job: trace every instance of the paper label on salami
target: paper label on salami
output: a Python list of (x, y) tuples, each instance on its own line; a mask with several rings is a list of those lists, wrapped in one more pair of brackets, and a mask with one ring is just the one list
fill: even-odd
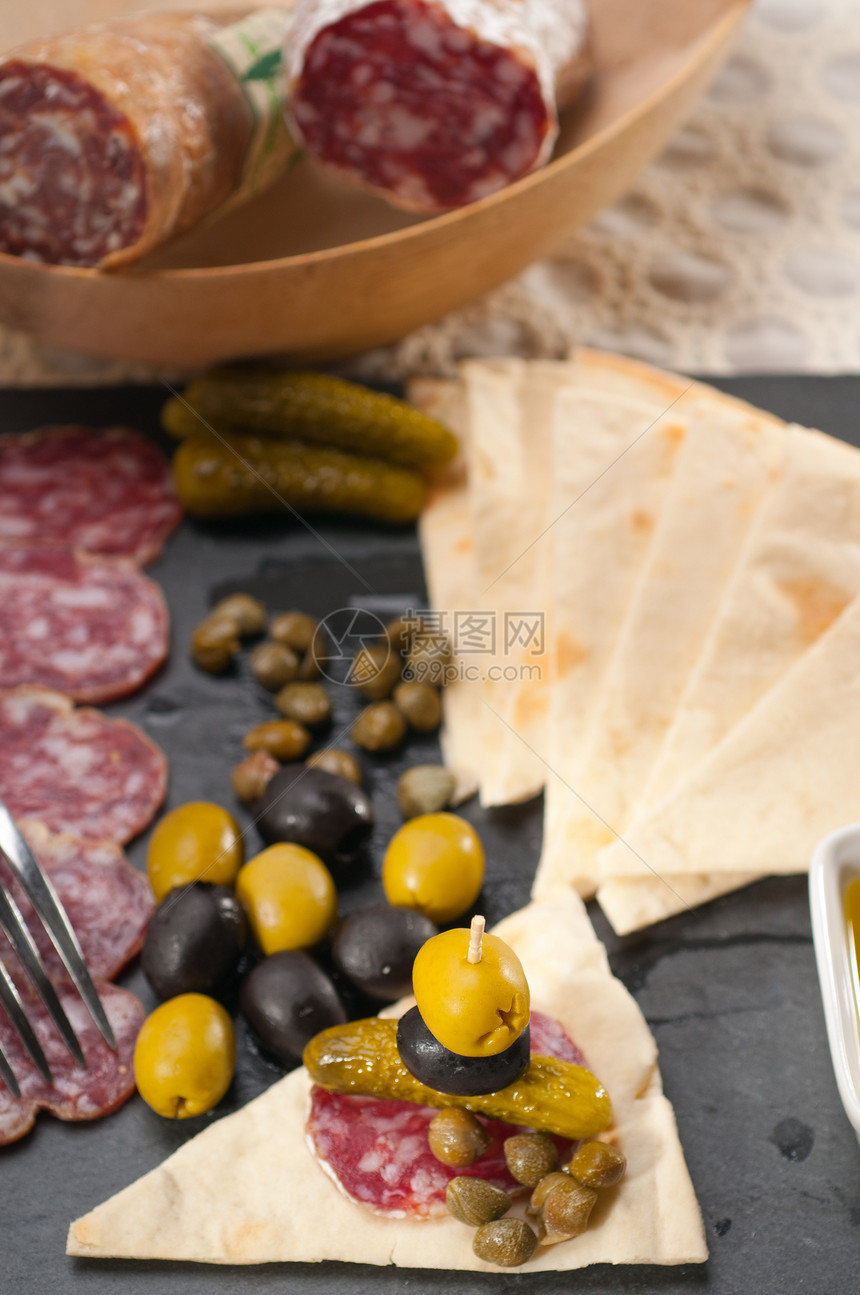
[(286, 9), (273, 7), (257, 10), (241, 21), (221, 29), (209, 38), (211, 44), (224, 60), (239, 81), (253, 114), (254, 128), (247, 154), (243, 176), (237, 189), (219, 210), (219, 214), (268, 188), (280, 174), (291, 154), (297, 151), (285, 122), (285, 79), (283, 69), (283, 47), (290, 12)]

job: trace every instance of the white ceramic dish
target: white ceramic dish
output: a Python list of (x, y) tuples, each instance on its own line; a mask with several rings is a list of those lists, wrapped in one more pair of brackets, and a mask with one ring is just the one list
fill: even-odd
[(815, 850), (810, 869), (809, 884), (813, 939), (831, 1055), (839, 1092), (848, 1117), (860, 1141), (860, 1017), (854, 981), (855, 976), (845, 915), (845, 894), (849, 883), (860, 875), (860, 823), (839, 829), (822, 840)]

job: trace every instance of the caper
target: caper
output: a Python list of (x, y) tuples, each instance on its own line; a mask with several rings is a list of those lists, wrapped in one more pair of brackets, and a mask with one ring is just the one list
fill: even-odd
[(590, 1215), (597, 1197), (597, 1192), (567, 1175), (563, 1175), (563, 1181), (554, 1184), (545, 1199), (540, 1212), (540, 1220), (543, 1226), (542, 1244), (552, 1244), (558, 1241), (577, 1237), (586, 1231)]
[(511, 1174), (517, 1181), (530, 1188), (535, 1188), (544, 1176), (556, 1170), (558, 1163), (558, 1152), (555, 1144), (548, 1135), (538, 1132), (529, 1132), (506, 1138), (504, 1144), (504, 1153), (507, 1166)]
[(470, 1226), (475, 1226), (499, 1219), (511, 1208), (511, 1198), (506, 1192), (483, 1179), (464, 1176), (457, 1176), (450, 1181), (446, 1190), (446, 1204), (450, 1213), (461, 1222)]
[(266, 606), (257, 599), (245, 593), (237, 593), (218, 601), (212, 613), (217, 617), (232, 620), (240, 637), (248, 637), (261, 634), (265, 628), (266, 616)]
[(314, 617), (299, 611), (290, 611), (277, 615), (272, 621), (269, 628), (269, 634), (272, 639), (293, 649), (301, 655), (307, 652), (311, 647), (318, 624)]
[(452, 652), (450, 640), (445, 633), (433, 634), (423, 630), (414, 640), (410, 650), (404, 675), (404, 679), (440, 687), (447, 682), (448, 673), (452, 660)]
[(245, 803), (252, 804), (261, 797), (270, 779), (280, 768), (279, 762), (265, 750), (258, 750), (247, 757), (231, 771), (231, 786), (236, 796)]
[(554, 1171), (543, 1177), (533, 1190), (527, 1209), (527, 1213), (534, 1215), (539, 1213), (547, 1197), (554, 1187), (569, 1177), (561, 1171)]
[(441, 700), (437, 689), (427, 684), (414, 681), (404, 680), (395, 687), (393, 697), (394, 702), (405, 718), (410, 728), (421, 733), (428, 733), (436, 730), (441, 722), (442, 712)]
[(385, 642), (363, 647), (359, 650), (354, 659), (350, 678), (369, 700), (376, 701), (389, 697), (395, 685), (401, 679), (402, 663), (398, 654), (391, 651), (389, 644)]
[(586, 1187), (597, 1189), (605, 1189), (613, 1186), (623, 1177), (626, 1167), (626, 1156), (613, 1145), (599, 1141), (588, 1141), (579, 1146), (571, 1161), (564, 1167), (565, 1171)]
[(360, 713), (354, 722), (351, 731), (352, 738), (356, 745), (373, 752), (392, 750), (401, 742), (406, 732), (406, 723), (394, 704), (388, 701), (378, 701), (370, 704)]
[(486, 1151), (490, 1143), (490, 1138), (483, 1124), (472, 1114), (464, 1109), (455, 1107), (438, 1113), (431, 1121), (428, 1130), (428, 1143), (433, 1154), (441, 1163), (458, 1168), (467, 1167), (479, 1159)]
[(420, 627), (420, 621), (416, 616), (406, 617), (401, 616), (394, 619), (385, 626), (385, 635), (391, 646), (392, 650), (400, 654), (404, 654), (408, 652), (416, 632)]
[(344, 750), (336, 748), (325, 748), (310, 755), (306, 760), (306, 764), (344, 778), (358, 786), (363, 784), (363, 776), (360, 764), (352, 754)]
[(251, 654), (251, 670), (257, 681), (267, 690), (275, 692), (297, 677), (300, 663), (299, 657), (293, 649), (285, 645), (272, 641), (260, 643)]
[(235, 623), (231, 620), (211, 616), (203, 620), (194, 631), (191, 641), (191, 656), (197, 666), (208, 673), (217, 674), (224, 673), (230, 666), (240, 646)]
[(263, 722), (249, 731), (243, 739), (243, 744), (248, 751), (264, 751), (284, 762), (291, 762), (300, 758), (311, 744), (311, 735), (304, 726), (292, 720), (284, 719)]
[(537, 1237), (527, 1223), (518, 1218), (505, 1218), (483, 1224), (477, 1229), (473, 1242), (473, 1252), (480, 1259), (504, 1267), (517, 1267), (528, 1261), (533, 1255), (537, 1245)]
[(327, 723), (331, 716), (331, 701), (324, 687), (320, 683), (302, 682), (291, 682), (280, 690), (275, 699), (275, 705), (279, 712), (286, 717), (312, 728)]
[(405, 771), (398, 780), (397, 787), (398, 804), (405, 818), (409, 819), (427, 813), (435, 813), (446, 808), (450, 802), (456, 783), (455, 776), (442, 766), (432, 765), (417, 765)]

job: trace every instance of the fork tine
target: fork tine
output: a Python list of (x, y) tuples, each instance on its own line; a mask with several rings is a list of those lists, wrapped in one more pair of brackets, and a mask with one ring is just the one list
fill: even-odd
[(3, 1049), (2, 1044), (0, 1044), (0, 1077), (5, 1083), (14, 1097), (21, 1098), (21, 1090), (13, 1070)]
[(43, 871), (4, 803), (0, 799), (0, 848), (10, 866), (27, 893), (43, 925), (80, 995), (95, 1025), (110, 1048), (116, 1052), (117, 1046), (113, 1031), (84, 960), (79, 941), (49, 877)]
[(12, 896), (0, 886), (0, 928), (4, 931), (69, 1051), (79, 1066), (86, 1068), (86, 1063), (82, 1049), (52, 983), (47, 974), (38, 949), (18, 907)]
[(47, 1060), (35, 1034), (27, 1018), (17, 989), (2, 959), (0, 959), (0, 1003), (6, 1010), (23, 1043), (40, 1073), (47, 1083), (53, 1083), (53, 1078)]

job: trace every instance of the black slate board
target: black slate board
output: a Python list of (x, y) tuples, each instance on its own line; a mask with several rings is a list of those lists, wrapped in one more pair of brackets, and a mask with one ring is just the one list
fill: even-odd
[[(627, 939), (616, 939), (593, 904), (591, 914), (617, 974), (636, 996), (657, 1038), (666, 1093), (674, 1104), (686, 1156), (704, 1216), (711, 1257), (707, 1265), (673, 1268), (594, 1268), (571, 1274), (476, 1276), (325, 1263), (251, 1268), (67, 1260), (63, 1253), (68, 1222), (153, 1167), (215, 1116), (175, 1123), (158, 1119), (136, 1098), (114, 1116), (90, 1126), (63, 1125), (44, 1116), (24, 1141), (0, 1152), (0, 1291), (92, 1295), (118, 1290), (138, 1295), (295, 1291), (299, 1295), (360, 1295), (408, 1288), (420, 1295), (441, 1289), (464, 1295), (493, 1289), (555, 1295), (561, 1291), (733, 1295), (855, 1291), (860, 1226), (860, 1150), (839, 1101), (829, 1060), (811, 943), (805, 877), (770, 879)], [(251, 589), (277, 607), (300, 606), (319, 614), (369, 595), (355, 576), (310, 534), (295, 526), (219, 531), (186, 523), (150, 573), (163, 585), (174, 620), (170, 665), (139, 695), (107, 709), (139, 722), (167, 752), (171, 766), (169, 806), (199, 798), (231, 803), (227, 771), (239, 755), (241, 735), (269, 709), (245, 670), (234, 679), (211, 679), (193, 670), (185, 653), (190, 631), (216, 597), (236, 589)], [(485, 839), (489, 861), (484, 907), (490, 922), (527, 902), (541, 837), (541, 803), (486, 813), (472, 804), (464, 808)], [(155, 432), (159, 390), (127, 388), (115, 391), (0, 392), (0, 431), (17, 431), (45, 422), (129, 423)], [(859, 442), (860, 378), (743, 378), (716, 384), (780, 415)], [(384, 601), (422, 606), (425, 591), (415, 533), (327, 522), (318, 531)], [(400, 821), (392, 788), (404, 764), (435, 757), (435, 740), (425, 739), (390, 760), (369, 761), (379, 822), (372, 853), (377, 876), (383, 843)], [(234, 1085), (217, 1116), (247, 1102), (277, 1078), (277, 1072), (249, 1047), (240, 1028), (240, 1063)], [(370, 872), (344, 893), (343, 908), (354, 908), (379, 893)], [(340, 689), (335, 725), (346, 722), (355, 703)], [(121, 981), (154, 1003), (136, 968)], [(130, 848), (132, 861), (143, 867), (146, 838)]]

